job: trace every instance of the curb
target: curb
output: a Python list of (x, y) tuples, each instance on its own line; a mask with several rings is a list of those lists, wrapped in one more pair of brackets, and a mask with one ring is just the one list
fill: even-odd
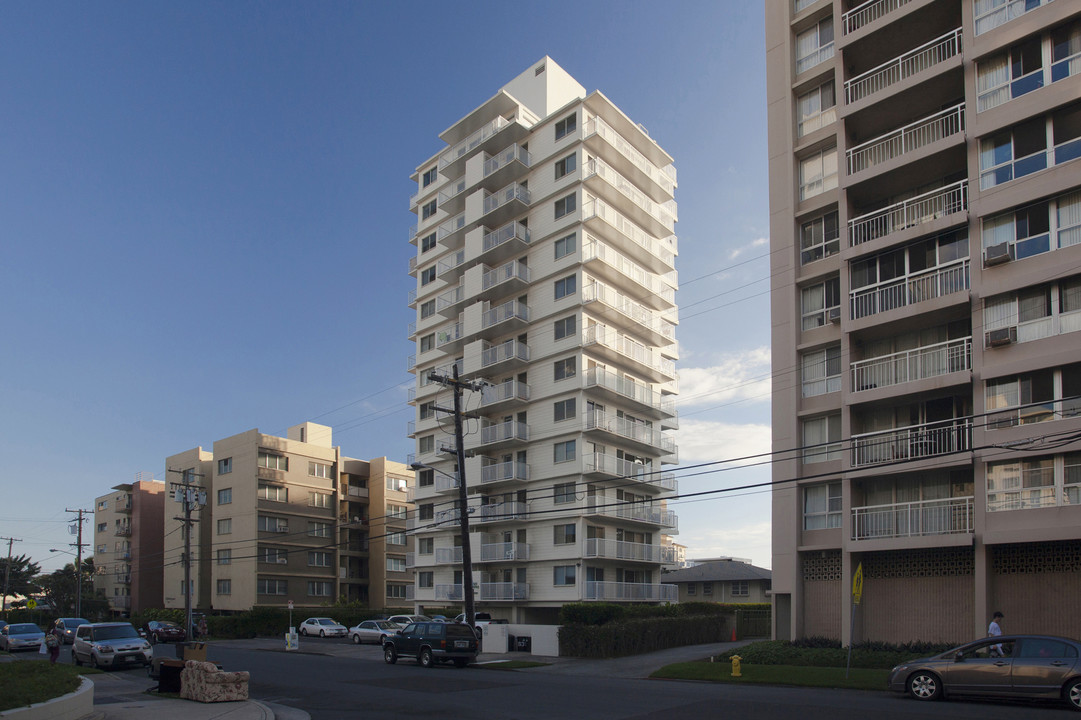
[(80, 676), (81, 682), (79, 688), (73, 692), (44, 702), (0, 712), (0, 719), (7, 720), (13, 718), (20, 720), (78, 720), (94, 714), (94, 683), (84, 676)]

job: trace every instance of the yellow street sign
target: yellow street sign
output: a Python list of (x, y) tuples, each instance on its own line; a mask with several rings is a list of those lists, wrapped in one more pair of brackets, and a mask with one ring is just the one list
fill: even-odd
[(26, 603), (26, 607), (31, 610), (36, 609), (37, 605), (36, 601), (33, 599), (28, 599)]
[(853, 601), (855, 605), (859, 605), (861, 601), (863, 590), (863, 578), (862, 561), (857, 566), (853, 579), (852, 589)]

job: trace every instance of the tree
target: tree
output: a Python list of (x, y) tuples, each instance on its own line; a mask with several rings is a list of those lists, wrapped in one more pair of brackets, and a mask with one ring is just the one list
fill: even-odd
[(31, 561), (26, 555), (12, 557), (9, 565), (6, 557), (0, 559), (0, 583), (2, 583), (5, 573), (7, 578), (7, 595), (19, 595), (26, 596), (33, 592), (38, 592), (39, 588), (34, 581), (35, 576), (39, 574), (41, 570), (40, 565)]
[[(36, 580), (45, 596), (45, 600), (59, 616), (72, 616), (75, 610), (77, 592), (75, 564), (70, 562), (61, 569), (48, 574), (38, 576)], [(82, 587), (82, 616), (88, 618), (100, 617), (108, 612), (108, 602), (102, 593), (95, 594), (92, 581), (94, 574), (93, 557), (83, 560)]]

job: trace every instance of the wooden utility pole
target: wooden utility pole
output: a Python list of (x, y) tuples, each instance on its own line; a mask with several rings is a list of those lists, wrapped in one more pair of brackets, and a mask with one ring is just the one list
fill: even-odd
[(4, 577), (3, 592), (2, 598), (0, 598), (0, 614), (6, 612), (6, 600), (9, 588), (9, 583), (11, 571), (12, 557), (12, 546), (14, 542), (21, 542), (21, 539), (9, 537), (2, 537), (0, 540), (7, 540), (9, 545), (8, 549), (7, 560)]
[(77, 527), (77, 542), (74, 544), (77, 548), (76, 559), (76, 594), (75, 617), (82, 617), (81, 611), (83, 579), (82, 552), (84, 545), (82, 538), (84, 515), (89, 514), (91, 511), (80, 509), (74, 510), (66, 508), (65, 512), (74, 513), (78, 514)]

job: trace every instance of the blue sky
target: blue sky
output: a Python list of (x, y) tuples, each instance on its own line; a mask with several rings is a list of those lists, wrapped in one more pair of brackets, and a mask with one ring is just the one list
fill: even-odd
[[(410, 173), (443, 146), (436, 135), (547, 54), (589, 90), (600, 89), (674, 156), (678, 168), (681, 380), (680, 462), (691, 464), (769, 450), (768, 208), (763, 10), (758, 2), (628, 2), (469, 3), (206, 3), (7, 3), (0, 32), (0, 268), (0, 535), (22, 538), (14, 547), (52, 569), (67, 559), (47, 552), (68, 542), (65, 508), (91, 508), (93, 499), (144, 470), (163, 478), (165, 457), (252, 428), (277, 435), (305, 419), (331, 425), (345, 455), (403, 460), (409, 451), (406, 359), (415, 349), (407, 340), (409, 275)], [(769, 495), (758, 493), (673, 503), (690, 557), (733, 555), (769, 566)], [(695, 492), (769, 480), (766, 467), (684, 478), (680, 492)]]

